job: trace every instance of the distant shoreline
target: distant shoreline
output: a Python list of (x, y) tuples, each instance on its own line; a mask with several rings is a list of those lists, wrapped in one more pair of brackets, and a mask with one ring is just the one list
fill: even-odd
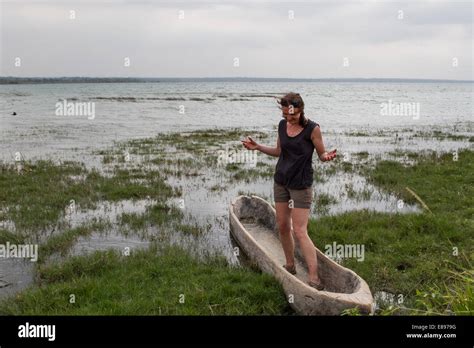
[(454, 80), (432, 79), (416, 79), (394, 78), (319, 78), (315, 79), (311, 78), (307, 79), (297, 78), (269, 78), (247, 77), (233, 77), (211, 78), (206, 77), (202, 78), (142, 78), (132, 77), (128, 78), (84, 77), (59, 77), (55, 78), (43, 77), (0, 77), (0, 85), (21, 84), (49, 84), (72, 83), (139, 83), (182, 82), (358, 82), (403, 83), (473, 83), (473, 80)]

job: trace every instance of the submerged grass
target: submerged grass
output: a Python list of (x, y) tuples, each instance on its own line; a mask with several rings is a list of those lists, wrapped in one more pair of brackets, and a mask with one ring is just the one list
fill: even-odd
[(123, 213), (119, 218), (119, 224), (127, 226), (133, 230), (143, 230), (153, 226), (163, 226), (172, 222), (181, 220), (183, 216), (183, 211), (174, 206), (170, 206), (165, 203), (158, 203), (147, 207), (143, 213)]
[(62, 233), (56, 234), (48, 238), (45, 242), (40, 245), (38, 263), (44, 263), (52, 254), (59, 254), (64, 257), (77, 241), (81, 237), (87, 236), (95, 232), (100, 232), (112, 227), (109, 222), (92, 222), (94, 223), (85, 224), (75, 228), (65, 230)]
[[(136, 171), (116, 170), (113, 177), (105, 177), (95, 170), (87, 171), (81, 163), (69, 162), (58, 166), (53, 161), (22, 162), (22, 171), (18, 172), (16, 165), (0, 164), (0, 206), (3, 212), (1, 217), (12, 221), (19, 232), (47, 229), (64, 217), (65, 211), (71, 203), (82, 208), (94, 208), (96, 203), (102, 201), (117, 201), (127, 199), (138, 199), (153, 198), (162, 200), (174, 195), (173, 189), (165, 183), (162, 174), (156, 171), (147, 172), (143, 171)], [(84, 175), (85, 179), (77, 182), (72, 176)], [(133, 180), (139, 178), (146, 179), (146, 183), (138, 183)]]
[(452, 140), (456, 141), (465, 140), (472, 141), (469, 139), (473, 138), (466, 135), (456, 134), (444, 132), (437, 130), (431, 131), (433, 132), (419, 131), (417, 132), (412, 135), (414, 137), (428, 138), (432, 138), (440, 140)]
[[(256, 153), (246, 153), (239, 141), (249, 134), (258, 141), (268, 138), (268, 133), (253, 131), (245, 131), (241, 129), (210, 129), (190, 132), (172, 133), (161, 134), (154, 138), (136, 139), (117, 144), (114, 148), (96, 153), (102, 156), (102, 163), (113, 164), (111, 159), (115, 158), (115, 163), (121, 163), (117, 160), (125, 153), (142, 156), (143, 163), (158, 166), (162, 174), (178, 177), (186, 177), (203, 176), (211, 170), (224, 170), (224, 176), (230, 185), (237, 181), (246, 182), (258, 177), (266, 178), (272, 176), (274, 164), (270, 164), (249, 155), (256, 155)], [(257, 163), (238, 163), (242, 161), (249, 161), (251, 160)]]

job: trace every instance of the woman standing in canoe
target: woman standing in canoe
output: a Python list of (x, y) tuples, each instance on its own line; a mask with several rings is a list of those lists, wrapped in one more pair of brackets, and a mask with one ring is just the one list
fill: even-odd
[(326, 153), (319, 125), (305, 117), (303, 100), (298, 93), (289, 93), (278, 101), (284, 118), (278, 125), (278, 135), (276, 147), (270, 147), (259, 144), (249, 137), (241, 143), (249, 150), (257, 150), (270, 156), (279, 157), (274, 176), (274, 195), (276, 211), (276, 216), (280, 237), (287, 264), (282, 266), (291, 274), (296, 274), (294, 255), (294, 242), (291, 230), (293, 224), (293, 232), (299, 244), (308, 268), (308, 284), (321, 291), (325, 286), (320, 281), (317, 270), (317, 259), (314, 245), (308, 235), (307, 228), (313, 196), (312, 186), (313, 182), (312, 158), (315, 148), (321, 161), (330, 161), (336, 157), (336, 150)]

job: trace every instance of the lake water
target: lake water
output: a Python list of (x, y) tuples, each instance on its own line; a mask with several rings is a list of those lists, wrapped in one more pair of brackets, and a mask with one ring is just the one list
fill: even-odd
[[(409, 83), (303, 82), (168, 82), (162, 83), (59, 84), (27, 85), (0, 85), (1, 122), (0, 133), (0, 160), (12, 161), (15, 153), (20, 152), (27, 159), (48, 156), (72, 157), (71, 149), (77, 150), (103, 147), (117, 140), (146, 137), (169, 131), (184, 131), (209, 128), (243, 127), (259, 130), (271, 130), (278, 124), (281, 114), (273, 96), (280, 96), (289, 91), (301, 93), (306, 105), (306, 115), (320, 124), (328, 147), (345, 145), (337, 137), (342, 134), (358, 131), (396, 130), (427, 131), (437, 129), (446, 132), (472, 133), (473, 109), (473, 83)], [(56, 104), (64, 100), (74, 102), (90, 102), (94, 104), (95, 117), (56, 115)], [(387, 106), (415, 106), (411, 113), (406, 109), (405, 115), (397, 115), (396, 109), (383, 115), (383, 103)], [(371, 150), (376, 151), (379, 146), (373, 146)]]

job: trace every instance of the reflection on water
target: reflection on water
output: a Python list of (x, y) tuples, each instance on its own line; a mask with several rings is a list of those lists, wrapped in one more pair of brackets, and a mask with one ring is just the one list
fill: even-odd
[(28, 287), (33, 281), (33, 277), (34, 263), (27, 259), (5, 258), (0, 258), (0, 300), (5, 297), (10, 296)]

